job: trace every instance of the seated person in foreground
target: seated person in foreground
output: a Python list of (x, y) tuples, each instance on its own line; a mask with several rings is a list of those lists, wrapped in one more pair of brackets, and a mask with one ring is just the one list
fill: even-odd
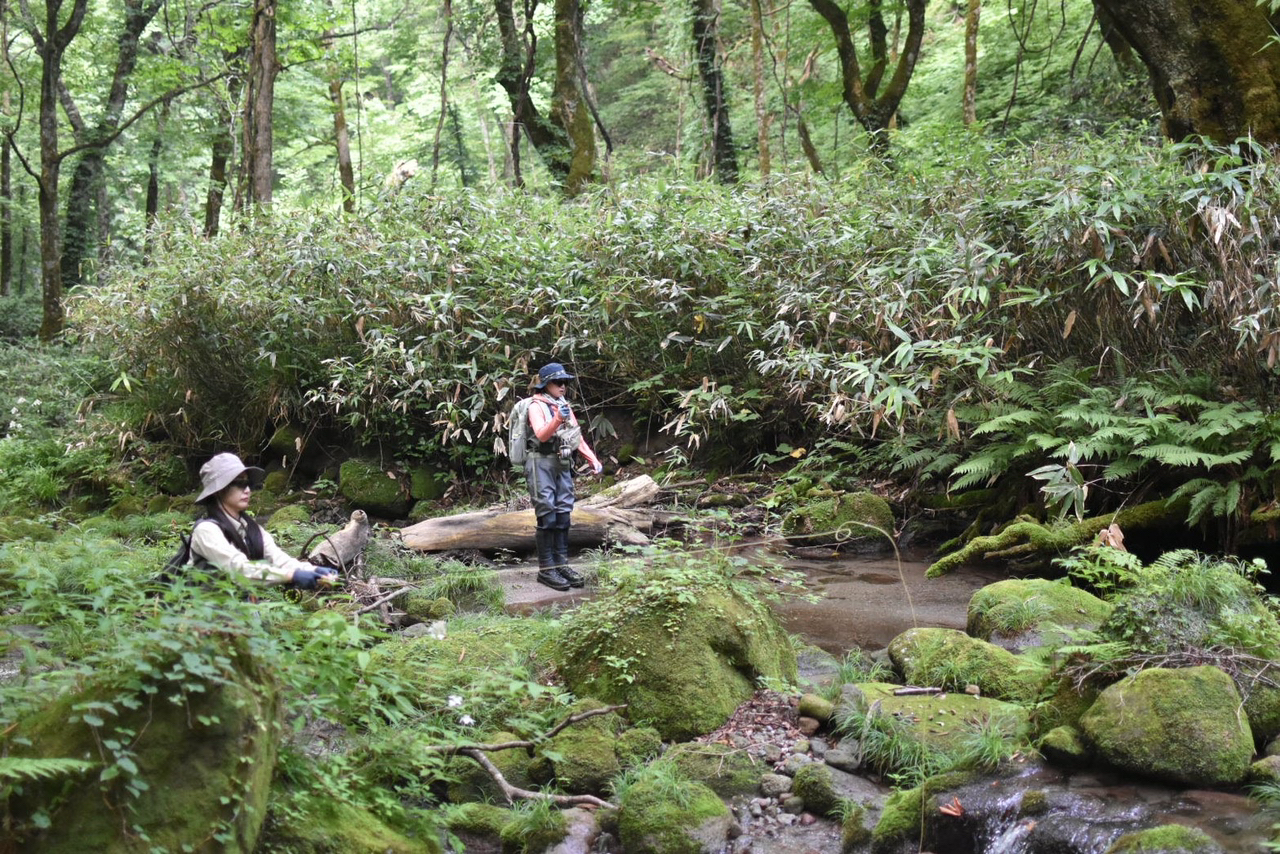
[(206, 516), (195, 524), (191, 539), (191, 564), (202, 569), (214, 568), (270, 585), (287, 584), (299, 589), (314, 589), (318, 586), (331, 586), (341, 581), (337, 570), (291, 557), (277, 545), (271, 535), (246, 512), (254, 488), (260, 487), (264, 471), (260, 468), (247, 466), (233, 453), (219, 453), (201, 467), (202, 491), (196, 501), (204, 507)]

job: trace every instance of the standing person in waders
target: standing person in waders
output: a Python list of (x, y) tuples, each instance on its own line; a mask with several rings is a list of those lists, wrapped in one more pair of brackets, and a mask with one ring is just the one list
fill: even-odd
[(596, 475), (602, 473), (602, 464), (583, 436), (581, 428), (565, 396), (567, 383), (575, 379), (560, 363), (552, 362), (540, 368), (534, 388), (541, 392), (533, 397), (527, 409), (528, 437), (524, 471), (537, 520), (536, 539), (539, 569), (536, 581), (560, 592), (585, 585), (583, 577), (568, 565), (568, 544), (572, 510), (574, 505), (573, 466), (576, 454), (581, 454)]

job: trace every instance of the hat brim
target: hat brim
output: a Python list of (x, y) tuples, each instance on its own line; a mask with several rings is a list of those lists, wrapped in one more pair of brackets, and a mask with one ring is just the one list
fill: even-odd
[(211, 484), (207, 485), (195, 500), (196, 504), (220, 492), (242, 474), (249, 473), (251, 483), (256, 488), (262, 483), (265, 477), (265, 472), (262, 468), (254, 466), (246, 466), (238, 470), (233, 469), (223, 473)]

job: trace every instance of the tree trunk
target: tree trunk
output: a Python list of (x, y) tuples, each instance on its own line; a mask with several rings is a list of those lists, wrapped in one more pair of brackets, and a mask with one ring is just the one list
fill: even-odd
[(334, 122), (339, 174), (343, 195), (342, 207), (346, 213), (355, 213), (355, 191), (354, 174), (345, 112), (341, 78), (335, 75), (329, 85), (330, 96), (334, 106)]
[(772, 118), (767, 109), (766, 98), (764, 55), (764, 23), (760, 0), (751, 0), (752, 38), (752, 55), (754, 102), (757, 121), (757, 139), (759, 170), (761, 177), (767, 177), (771, 171), (771, 163), (769, 137)]
[[(219, 99), (218, 126), (211, 141), (211, 156), (208, 187), (206, 196), (204, 234), (207, 238), (216, 236), (220, 227), (220, 215), (228, 182), (228, 164), (233, 152), (233, 112), (229, 105), (237, 103), (241, 86), (242, 75), (235, 74), (228, 79), (226, 100)], [(227, 56), (228, 66), (238, 66), (245, 54), (242, 49)]]
[(245, 107), (244, 128), (243, 165), (248, 206), (261, 210), (269, 208), (272, 198), (273, 168), (273, 114), (274, 82), (280, 70), (276, 48), (276, 17), (278, 0), (256, 0), (250, 32), (248, 79), (248, 94)]
[(552, 117), (563, 132), (568, 148), (569, 170), (564, 179), (563, 190), (568, 197), (575, 197), (594, 179), (597, 156), (594, 126), (579, 71), (582, 66), (581, 53), (582, 10), (579, 0), (555, 0), (555, 22), (556, 79), (552, 99)]
[[(108, 143), (104, 141), (119, 128), (127, 96), (129, 79), (136, 68), (140, 36), (162, 7), (162, 0), (148, 0), (145, 6), (140, 0), (124, 0), (126, 12), (124, 26), (117, 40), (117, 56), (111, 85), (97, 126), (91, 131), (82, 124), (82, 144), (102, 143), (86, 150), (76, 166), (68, 195), (61, 266), (64, 286), (70, 288), (82, 283), (84, 262), (93, 254), (93, 247), (99, 243), (99, 222), (106, 219), (107, 212), (98, 206), (97, 202), (104, 175), (104, 162)], [(61, 96), (69, 102), (71, 94), (64, 87)]]
[(169, 114), (169, 103), (166, 101), (157, 122), (156, 131), (148, 158), (148, 182), (144, 216), (145, 220), (144, 260), (148, 260), (152, 257), (154, 238), (154, 231), (158, 221), (160, 160), (167, 121)]
[(445, 23), (445, 32), (442, 40), (441, 55), (440, 98), (439, 114), (433, 140), (431, 186), (435, 187), (437, 183), (442, 139), (444, 127), (449, 108), (448, 89), (449, 54), (453, 31), (453, 11), (452, 0), (444, 0), (443, 4)]
[(11, 189), (11, 143), (6, 136), (0, 143), (0, 296), (10, 296), (12, 292), (12, 282), (13, 276), (12, 263), (13, 251), (12, 220), (13, 200)]
[(880, 91), (881, 78), (887, 67), (886, 32), (877, 4), (873, 4), (872, 14), (869, 20), (873, 62), (867, 78), (863, 79), (847, 14), (834, 0), (809, 0), (810, 5), (826, 20), (835, 38), (841, 69), (843, 99), (858, 121), (870, 136), (870, 143), (873, 150), (885, 155), (888, 147), (888, 131), (914, 70), (925, 29), (925, 0), (906, 0), (908, 12), (908, 32), (904, 48), (898, 56), (894, 73), (884, 90)]
[(1095, 0), (1095, 6), (1107, 13), (1117, 29), (1147, 66), (1167, 137), (1178, 141), (1198, 134), (1223, 144), (1248, 135), (1261, 144), (1280, 143), (1280, 45), (1276, 41), (1265, 5), (1251, 0)]
[(965, 49), (964, 84), (962, 100), (963, 122), (966, 127), (975, 123), (976, 119), (977, 53), (977, 44), (981, 7), (981, 0), (969, 0), (965, 20)]
[(85, 16), (87, 0), (74, 0), (71, 12), (65, 24), (58, 25), (63, 0), (46, 0), (46, 17), (44, 32), (32, 31), (37, 53), (41, 58), (41, 76), (38, 121), (40, 136), (39, 216), (41, 248), (42, 320), (39, 332), (40, 340), (49, 341), (61, 334), (65, 325), (61, 260), (61, 225), (57, 208), (61, 156), (58, 150), (58, 122), (57, 111), (62, 59), (67, 48), (78, 32)]
[(820, 174), (824, 172), (819, 153), (812, 140), (808, 126), (799, 109), (794, 108), (797, 124), (797, 130), (802, 149), (813, 173)]
[(534, 58), (536, 51), (536, 36), (533, 29), (533, 17), (537, 0), (527, 0), (524, 12), (525, 24), (523, 31), (516, 28), (512, 0), (494, 0), (502, 46), (502, 57), (496, 80), (507, 93), (512, 110), (515, 124), (511, 138), (511, 152), (515, 168), (514, 177), (517, 187), (523, 183), (519, 168), (519, 140), (521, 133), (525, 134), (543, 159), (555, 180), (562, 186), (566, 186), (572, 165), (568, 140), (564, 130), (539, 112), (530, 96), (529, 87), (534, 71)]
[(725, 96), (718, 41), (719, 8), (716, 0), (693, 0), (693, 39), (698, 68), (703, 90), (703, 99), (712, 135), (713, 159), (715, 175), (721, 183), (732, 184), (738, 181), (738, 167), (731, 128), (727, 101)]

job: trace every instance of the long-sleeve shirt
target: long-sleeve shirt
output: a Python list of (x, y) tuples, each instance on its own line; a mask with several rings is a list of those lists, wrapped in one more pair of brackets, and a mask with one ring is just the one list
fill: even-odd
[[(549, 405), (530, 405), (528, 411), (530, 428), (539, 442), (549, 442), (560, 427), (566, 423), (578, 425), (576, 414), (571, 411), (568, 419), (561, 418), (558, 407), (560, 402), (545, 395), (535, 395), (535, 400), (543, 402)], [(593, 471), (600, 471), (602, 464), (586, 440), (585, 432), (578, 450), (592, 467)]]
[[(295, 570), (315, 568), (310, 563), (293, 558), (277, 545), (268, 531), (262, 529), (264, 556), (261, 560), (253, 561), (231, 543), (216, 522), (212, 520), (202, 520), (195, 525), (191, 539), (191, 549), (193, 556), (200, 556), (218, 569), (235, 573), (251, 580), (271, 585), (283, 584), (292, 581)], [(247, 520), (241, 516), (237, 521), (243, 540), (247, 533)]]

